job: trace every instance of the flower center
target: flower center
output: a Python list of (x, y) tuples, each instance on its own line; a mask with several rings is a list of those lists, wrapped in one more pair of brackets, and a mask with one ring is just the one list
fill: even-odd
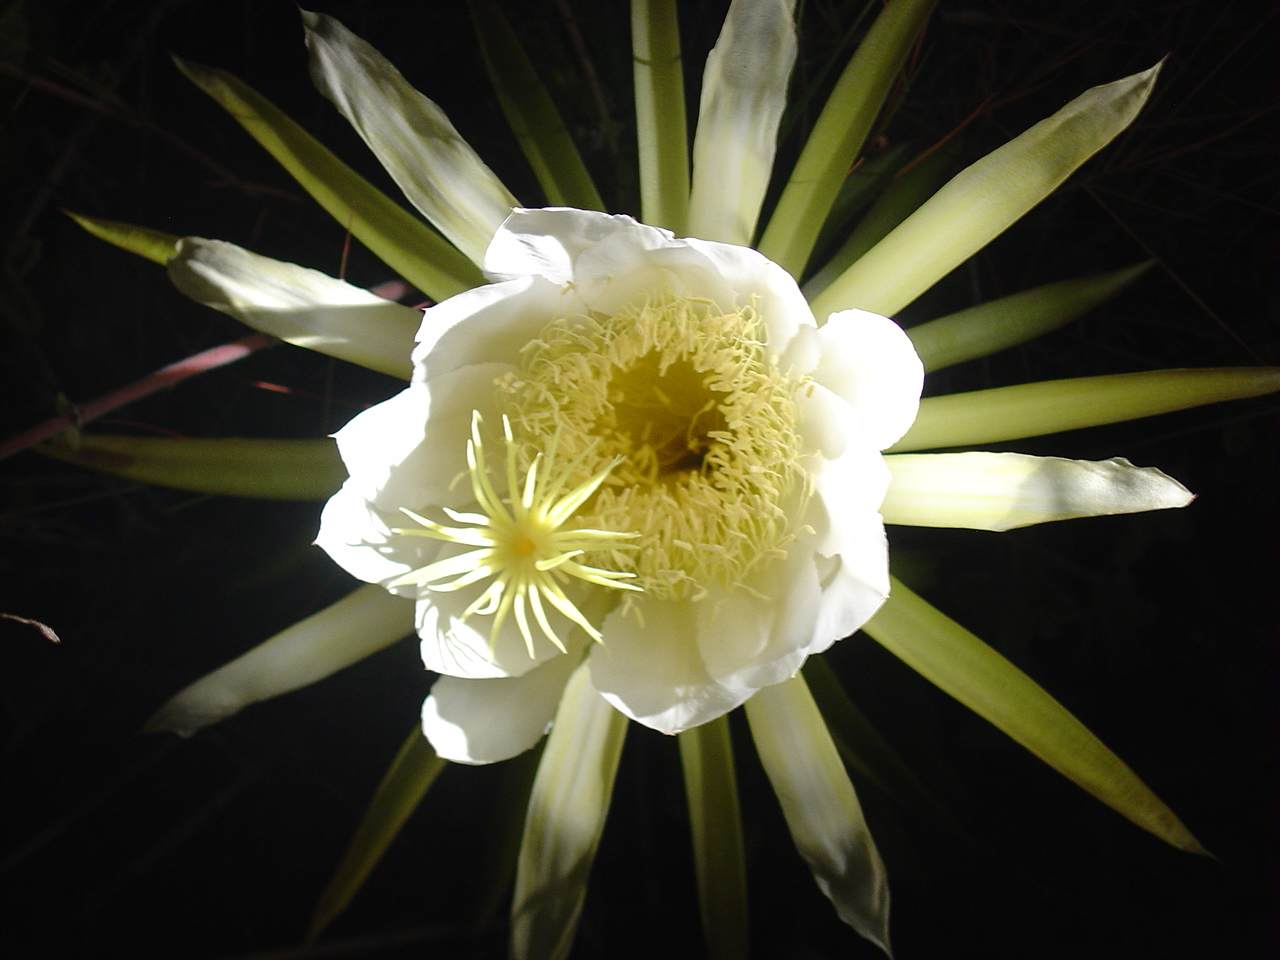
[(521, 458), (527, 462), (554, 442), (564, 462), (576, 462), (574, 482), (598, 473), (604, 464), (619, 461), (581, 515), (582, 522), (606, 530), (637, 531), (636, 550), (615, 553), (608, 558), (613, 569), (634, 573), (644, 592), (667, 599), (700, 598), (710, 586), (741, 586), (760, 562), (785, 552), (809, 492), (801, 466), (795, 394), (802, 380), (780, 371), (766, 353), (761, 321), (753, 305), (729, 313), (704, 299), (665, 296), (610, 315), (555, 319), (526, 347), (519, 372), (498, 383), (507, 400), (505, 408), (525, 444)]

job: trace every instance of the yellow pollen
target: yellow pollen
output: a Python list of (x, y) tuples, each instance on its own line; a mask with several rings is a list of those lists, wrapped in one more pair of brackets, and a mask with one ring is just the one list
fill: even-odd
[(535, 454), (520, 479), (517, 446), (508, 417), (504, 416), (506, 497), (500, 497), (490, 479), (480, 429), (482, 417), (473, 411), (467, 461), (472, 493), (481, 513), (463, 513), (442, 507), (442, 512), (457, 525), (445, 525), (402, 506), (401, 511), (419, 526), (392, 529), (398, 535), (427, 537), (447, 543), (444, 557), (392, 580), (388, 586), (414, 585), (432, 592), (450, 592), (488, 582), (460, 617), (491, 616), (490, 647), (494, 645), (507, 618), (512, 615), (531, 657), (535, 656), (530, 614), (541, 633), (563, 653), (568, 650), (548, 618), (548, 605), (599, 643), (603, 638), (563, 589), (571, 579), (616, 590), (640, 591), (635, 573), (588, 565), (580, 561), (585, 554), (604, 551), (616, 556), (629, 548), (636, 534), (578, 524), (566, 526), (580, 508), (592, 498), (619, 462), (611, 459), (584, 481), (572, 484), (575, 462), (558, 470), (554, 461), (557, 439), (553, 434), (547, 455)]
[(754, 305), (727, 312), (706, 299), (668, 296), (605, 316), (595, 314), (552, 321), (524, 350), (519, 371), (499, 381), (508, 412), (526, 442), (521, 457), (526, 463), (554, 438), (578, 480), (596, 475), (605, 464), (619, 462), (584, 512), (583, 522), (605, 529), (637, 531), (634, 550), (610, 552), (613, 569), (632, 573), (646, 592), (662, 598), (700, 598), (708, 588), (744, 586), (761, 561), (786, 553), (810, 493), (803, 468), (795, 397), (807, 381), (779, 370), (765, 348), (763, 323)]

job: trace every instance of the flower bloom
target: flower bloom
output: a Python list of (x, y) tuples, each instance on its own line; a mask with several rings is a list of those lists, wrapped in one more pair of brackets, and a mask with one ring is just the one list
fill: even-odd
[(624, 217), (556, 208), (515, 211), (497, 232), (483, 265), (495, 282), (454, 296), (425, 312), (408, 389), (358, 416), (336, 436), (350, 478), (324, 509), (317, 542), (354, 576), (416, 600), (416, 622), (425, 666), (442, 675), (424, 706), (424, 731), (442, 757), (467, 762), (503, 760), (532, 746), (549, 726), (568, 676), (585, 656), (593, 688), (627, 717), (673, 734), (721, 716), (763, 688), (792, 677), (809, 655), (852, 633), (876, 612), (890, 589), (885, 534), (879, 509), (890, 480), (881, 451), (901, 437), (915, 418), (924, 372), (907, 336), (889, 319), (854, 309), (834, 313), (821, 328), (791, 276), (751, 248), (675, 236)]

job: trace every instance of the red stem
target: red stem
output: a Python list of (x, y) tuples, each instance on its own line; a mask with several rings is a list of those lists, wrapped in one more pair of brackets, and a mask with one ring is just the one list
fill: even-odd
[(119, 408), (196, 375), (229, 364), (277, 342), (276, 338), (263, 334), (254, 334), (200, 352), (159, 369), (138, 380), (75, 408), (70, 412), (45, 421), (0, 443), (0, 461), (58, 434), (69, 427), (79, 427)]

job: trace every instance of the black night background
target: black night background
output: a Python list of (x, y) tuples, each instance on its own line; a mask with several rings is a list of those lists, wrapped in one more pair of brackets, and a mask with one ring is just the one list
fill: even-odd
[[(415, 721), (430, 680), (408, 640), (316, 685), (259, 705), (189, 740), (138, 733), (149, 714), (178, 688), (350, 590), (351, 580), (311, 544), (321, 504), (219, 498), (142, 485), (24, 452), (0, 465), (0, 610), (51, 625), (60, 645), (17, 622), (0, 622), (0, 944), (6, 956), (322, 957), (505, 956), (504, 798), (520, 771), (449, 766), (347, 913), (314, 945), (301, 944), (309, 915), (381, 774)], [(946, 816), (858, 782), (859, 793), (890, 874), (897, 957), (1251, 957), (1277, 949), (1277, 689), (1280, 402), (1275, 396), (996, 446), (1020, 452), (1157, 465), (1199, 495), (1185, 510), (1076, 521), (1007, 533), (891, 528), (894, 562), (906, 580), (1043, 684), (1135, 769), (1218, 858), (1173, 851), (1112, 813), (859, 634), (836, 645), (827, 662)], [(1117, 299), (1050, 337), (930, 377), (926, 393), (1173, 366), (1280, 365), (1275, 226), (1280, 207), (1275, 4), (1200, 0), (1059, 4), (943, 0), (912, 62), (910, 86), (872, 139), (873, 152), (905, 142), (922, 151), (947, 136), (967, 163), (1087, 89), (1169, 59), (1152, 100), (1135, 124), (1038, 208), (899, 317), (907, 325), (1038, 284), (1154, 259), (1155, 267)], [(61, 209), (229, 241), (372, 287), (391, 273), (331, 219), (222, 110), (174, 69), (169, 53), (231, 71), (262, 92), (390, 196), (403, 199), (358, 137), (311, 86), (295, 7), (285, 2), (3, 0), (0, 4), (0, 161), (3, 183), (1, 438), (179, 359), (244, 334), (233, 320), (185, 300), (156, 266), (89, 237)], [(703, 956), (678, 754), (672, 740), (632, 724), (573, 956)], [(397, 389), (389, 377), (280, 345), (117, 411), (88, 429), (142, 435), (321, 437)], [(627, 5), (538, 0), (503, 5), (558, 103), (611, 211), (638, 212)], [(316, 2), (380, 50), (443, 109), (514, 194), (533, 207), (543, 199), (492, 95), (465, 4)], [(756, 957), (876, 957), (879, 953), (837, 920), (795, 852), (740, 715), (735, 717)], [(860, 4), (804, 1), (794, 91), (813, 91), (785, 117), (778, 164), (794, 159), (851, 44), (845, 32)], [(728, 4), (691, 1), (680, 8), (691, 123), (702, 66)]]

